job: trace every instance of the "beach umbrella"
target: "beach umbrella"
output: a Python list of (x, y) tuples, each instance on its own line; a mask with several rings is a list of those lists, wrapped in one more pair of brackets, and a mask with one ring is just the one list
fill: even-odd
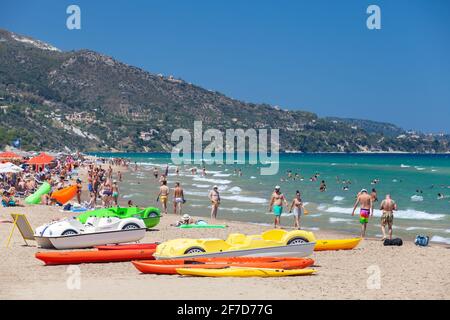
[(13, 164), (8, 162), (9, 163), (1, 163), (0, 166), (0, 173), (17, 173), (23, 171), (23, 169)]
[(40, 153), (39, 155), (34, 157), (29, 160), (28, 161), (27, 163), (31, 165), (45, 165), (50, 163), (55, 160), (55, 158), (45, 153)]
[(23, 158), (19, 155), (13, 152), (11, 152), (7, 151), (9, 152), (4, 152), (0, 153), (0, 160), (19, 160)]

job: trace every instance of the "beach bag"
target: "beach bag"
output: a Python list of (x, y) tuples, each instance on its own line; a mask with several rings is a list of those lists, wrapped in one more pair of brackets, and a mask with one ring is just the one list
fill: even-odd
[(393, 238), (395, 239), (385, 239), (383, 244), (385, 245), (383, 246), (402, 246), (403, 242), (402, 239), (398, 238)]
[(415, 244), (419, 246), (427, 246), (429, 242), (429, 237), (427, 236), (421, 235), (417, 235), (415, 239)]
[(73, 206), (69, 203), (67, 204), (63, 207), (64, 212), (65, 211), (70, 211), (72, 207)]

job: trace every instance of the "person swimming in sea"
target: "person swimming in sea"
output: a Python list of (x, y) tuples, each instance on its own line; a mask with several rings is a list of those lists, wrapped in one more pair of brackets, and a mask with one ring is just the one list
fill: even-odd
[(327, 188), (326, 185), (325, 180), (322, 180), (320, 185), (319, 190), (321, 192), (325, 192)]
[(372, 191), (370, 195), (373, 202), (377, 202), (378, 201), (377, 192), (375, 188), (372, 188)]

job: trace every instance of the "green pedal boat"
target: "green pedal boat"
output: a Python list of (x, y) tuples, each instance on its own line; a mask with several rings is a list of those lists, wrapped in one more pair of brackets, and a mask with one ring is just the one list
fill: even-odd
[(144, 222), (147, 228), (152, 228), (159, 224), (161, 216), (159, 208), (151, 207), (146, 208), (130, 207), (123, 208), (119, 207), (111, 207), (113, 208), (108, 208), (90, 211), (87, 211), (79, 215), (77, 218), (81, 223), (85, 224), (89, 217), (117, 217), (122, 219), (124, 218), (137, 217), (143, 219)]

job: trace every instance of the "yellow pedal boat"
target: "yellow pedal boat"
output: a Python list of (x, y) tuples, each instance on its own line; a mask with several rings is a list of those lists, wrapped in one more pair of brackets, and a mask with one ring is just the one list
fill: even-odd
[(167, 241), (159, 244), (154, 255), (155, 259), (174, 259), (185, 258), (193, 256), (198, 257), (219, 257), (242, 256), (251, 256), (262, 257), (266, 256), (279, 257), (305, 257), (312, 254), (316, 244), (316, 240), (314, 234), (310, 232), (301, 230), (287, 231), (278, 229), (270, 230), (258, 235), (230, 234), (226, 240), (218, 239), (186, 239), (184, 238)]

